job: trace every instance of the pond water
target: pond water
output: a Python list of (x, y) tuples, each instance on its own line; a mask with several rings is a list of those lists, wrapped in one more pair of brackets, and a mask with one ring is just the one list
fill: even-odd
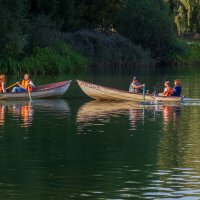
[[(74, 81), (63, 98), (58, 99), (26, 101), (0, 101), (0, 199), (88, 199), (173, 199), (196, 200), (200, 198), (200, 101), (188, 101), (181, 104), (143, 106), (133, 103), (105, 102), (98, 102), (86, 97)], [(187, 98), (200, 99), (200, 69), (191, 66), (190, 68), (169, 68), (151, 69), (145, 68), (135, 69), (134, 73), (114, 74), (106, 75), (100, 74), (96, 75), (92, 74), (76, 76), (69, 76), (61, 75), (57, 77), (49, 76), (33, 77), (35, 83), (39, 84), (71, 79), (80, 79), (107, 86), (123, 89), (127, 89), (134, 74), (140, 77), (140, 83), (146, 83), (146, 87), (153, 91), (157, 90), (161, 92), (163, 81), (168, 80), (172, 81), (177, 78), (182, 79), (183, 93)], [(14, 76), (8, 82), (17, 81)]]

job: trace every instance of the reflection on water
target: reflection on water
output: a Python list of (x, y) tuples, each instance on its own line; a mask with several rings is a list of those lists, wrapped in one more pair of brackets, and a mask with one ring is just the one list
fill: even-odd
[[(104, 167), (105, 171), (97, 170), (95, 176), (99, 187), (98, 191), (94, 189), (99, 194), (99, 198), (106, 199), (112, 195), (112, 199), (183, 199), (200, 199), (200, 170), (199, 165), (200, 161), (199, 134), (200, 127), (198, 122), (199, 116), (199, 111), (197, 107), (194, 107), (189, 104), (185, 105), (177, 104), (168, 105), (166, 104), (150, 106), (143, 106), (139, 104), (128, 103), (91, 101), (81, 106), (77, 112), (76, 121), (78, 129), (77, 134), (89, 134), (89, 136), (93, 133), (101, 133), (102, 137), (110, 141), (103, 140), (108, 146), (105, 151)], [(90, 193), (90, 190), (85, 190), (84, 195), (92, 198), (96, 195)], [(108, 180), (110, 189), (108, 194), (102, 184), (106, 184)], [(95, 145), (99, 145), (98, 136)], [(101, 157), (100, 151), (97, 157)], [(111, 167), (106, 169), (105, 165)], [(113, 127), (109, 127), (111, 123)], [(109, 180), (112, 180), (110, 184)]]
[[(174, 199), (195, 200), (200, 199), (200, 139), (199, 135), (200, 129), (199, 117), (200, 113), (198, 100), (200, 97), (198, 73), (191, 74), (173, 73), (154, 73), (145, 77), (140, 74), (140, 78), (152, 89), (156, 82), (161, 83), (165, 80), (181, 79), (183, 84), (183, 95), (193, 98), (183, 104), (171, 105), (162, 105), (142, 106), (138, 104), (130, 103), (104, 102), (91, 101), (86, 104), (87, 99), (77, 86), (72, 84), (68, 94), (68, 100), (57, 99), (51, 100), (34, 100), (31, 104), (27, 101), (7, 102), (0, 102), (0, 199), (12, 200), (33, 199), (42, 199), (46, 200), (53, 199), (127, 199)], [(127, 80), (131, 79), (130, 75), (124, 76), (95, 76), (80, 77), (80, 78), (109, 86), (127, 89)], [(45, 82), (51, 82), (53, 77), (47, 79), (46, 76), (37, 80)]]
[(99, 101), (95, 100), (85, 104), (79, 108), (77, 115), (76, 121), (78, 125), (78, 133), (82, 132), (86, 133), (84, 129), (86, 126), (86, 129), (91, 126), (98, 125), (100, 126), (110, 122), (112, 117), (113, 118), (119, 117), (125, 115), (129, 116), (130, 127), (129, 130), (137, 130), (137, 123), (144, 125), (145, 119), (154, 121), (156, 120), (156, 116), (162, 113), (163, 117), (163, 130), (168, 130), (168, 125), (172, 122), (175, 129), (176, 125), (181, 113), (181, 109), (180, 104), (176, 104), (146, 105), (141, 105), (140, 103), (126, 102), (113, 102)]
[[(30, 101), (21, 101), (17, 102), (1, 102), (2, 106), (1, 104), (0, 107), (4, 107), (5, 109), (5, 113), (13, 115), (17, 120), (21, 119), (21, 127), (27, 128), (32, 124), (34, 111)], [(4, 121), (3, 126), (5, 122), (5, 114), (4, 116)]]
[(0, 106), (0, 126), (3, 126), (5, 122), (5, 106)]
[(32, 125), (34, 118), (34, 110), (41, 112), (45, 110), (48, 110), (48, 112), (54, 113), (54, 116), (59, 116), (59, 118), (60, 118), (67, 113), (69, 113), (69, 109), (68, 104), (65, 100), (34, 100), (33, 102), (27, 101), (0, 101), (0, 126), (5, 126), (6, 120), (6, 115), (11, 115), (13, 120), (15, 124), (19, 126), (19, 125), (23, 128), (27, 128)]

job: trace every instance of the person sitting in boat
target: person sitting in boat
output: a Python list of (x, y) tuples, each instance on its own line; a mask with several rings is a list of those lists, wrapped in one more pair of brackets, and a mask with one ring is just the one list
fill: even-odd
[(178, 79), (177, 78), (174, 82), (174, 88), (172, 90), (172, 96), (175, 96), (180, 97), (182, 90), (181, 85), (181, 81)]
[(164, 85), (165, 87), (163, 93), (164, 96), (171, 96), (172, 94), (172, 87), (170, 86), (170, 82), (169, 81), (165, 81)]
[(6, 83), (5, 79), (5, 75), (4, 74), (0, 74), (0, 93), (5, 93), (6, 92), (5, 85), (5, 81)]
[(134, 93), (141, 93), (142, 92), (142, 88), (144, 85), (145, 84), (142, 85), (139, 83), (137, 77), (133, 77), (133, 79), (132, 83), (131, 83), (129, 88), (129, 92)]
[(16, 84), (20, 87), (14, 87), (12, 91), (13, 92), (25, 92), (32, 91), (32, 90), (35, 86), (32, 81), (32, 80), (29, 79), (29, 74), (26, 74), (25, 73), (24, 78), (20, 84), (20, 82), (16, 82)]

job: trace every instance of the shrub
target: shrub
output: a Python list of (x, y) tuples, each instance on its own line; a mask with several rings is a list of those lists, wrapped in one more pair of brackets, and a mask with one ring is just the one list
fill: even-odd
[(122, 66), (139, 65), (148, 65), (154, 63), (153, 59), (151, 59), (149, 50), (145, 50), (140, 46), (135, 44), (128, 39), (116, 33), (107, 33), (107, 34), (96, 31), (85, 30), (83, 31), (78, 31), (73, 33), (69, 33), (64, 35), (64, 40), (70, 44), (77, 50), (90, 59), (92, 65), (99, 67), (103, 67), (111, 65), (119, 66), (124, 67)]
[(60, 44), (53, 46), (55, 47), (45, 47), (43, 48), (39, 47), (35, 48), (32, 55), (31, 56), (27, 56), (20, 61), (19, 59), (15, 58), (16, 59), (11, 59), (11, 57), (1, 59), (0, 66), (1, 66), (1, 70), (8, 73), (17, 72), (39, 73), (42, 74), (55, 74), (63, 72), (68, 73), (76, 73), (80, 71), (80, 70), (84, 70), (88, 62), (86, 58), (81, 55), (71, 47), (68, 45), (64, 43), (58, 43)]
[(182, 51), (174, 51), (173, 53), (169, 54), (169, 61), (170, 61), (174, 64), (200, 64), (200, 44), (199, 42), (189, 41), (182, 40), (178, 40), (177, 45), (178, 43), (181, 50)]

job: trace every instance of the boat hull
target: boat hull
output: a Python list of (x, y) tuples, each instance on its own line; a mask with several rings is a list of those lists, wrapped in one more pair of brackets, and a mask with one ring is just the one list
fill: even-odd
[[(64, 94), (68, 89), (70, 85), (71, 81), (65, 81), (61, 82), (49, 84), (44, 85), (34, 88), (34, 91), (31, 92), (31, 97), (32, 99), (36, 99), (53, 98), (58, 97)], [(0, 93), (0, 100), (14, 100), (29, 99), (29, 95), (28, 92), (24, 92), (16, 93), (8, 92), (6, 93)]]
[[(107, 87), (102, 86), (90, 83), (83, 81), (77, 80), (78, 84), (85, 94), (94, 99), (99, 100), (103, 100), (122, 101), (135, 101), (135, 102), (144, 100), (144, 98), (142, 94), (135, 94), (125, 91)], [(145, 101), (153, 101), (170, 102), (180, 102), (182, 98), (180, 97), (174, 97), (156, 96), (149, 94), (151, 95), (145, 95)]]

